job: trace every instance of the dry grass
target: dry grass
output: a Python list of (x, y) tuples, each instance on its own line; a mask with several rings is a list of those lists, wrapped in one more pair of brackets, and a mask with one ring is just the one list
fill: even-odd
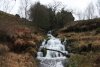
[(0, 43), (0, 55), (4, 55), (9, 52), (9, 47), (8, 49), (7, 45)]
[[(36, 30), (38, 29), (34, 27), (36, 26), (33, 26), (31, 22), (27, 20), (13, 15), (0, 11), (0, 31), (2, 31), (2, 30), (6, 32), (8, 34), (13, 34), (15, 30), (19, 28), (23, 28), (28, 27), (29, 28), (34, 32), (35, 31), (40, 32), (38, 30), (40, 29)], [(25, 23), (25, 21), (26, 21), (26, 22)]]
[(97, 63), (100, 62), (100, 60), (98, 61), (98, 57), (100, 57), (100, 53), (86, 53), (85, 55), (75, 54), (72, 55), (69, 60), (70, 62), (69, 63), (69, 67), (100, 67), (96, 65), (100, 65), (100, 63)]
[(85, 44), (83, 45), (90, 43), (92, 43), (94, 45), (100, 45), (100, 34), (94, 35), (94, 33), (90, 32), (82, 32), (78, 33), (72, 32), (68, 32), (70, 33), (65, 33), (62, 35), (68, 38), (68, 39), (73, 40), (79, 43), (81, 44), (79, 45)]
[(37, 67), (36, 60), (37, 59), (34, 59), (31, 55), (27, 53), (25, 54), (18, 54), (10, 52), (8, 53), (4, 54), (6, 55), (0, 56), (0, 67)]
[[(24, 43), (28, 42), (27, 43), (27, 45), (32, 44), (33, 46), (33, 42), (34, 38), (32, 40), (31, 36), (32, 38), (31, 34), (32, 33), (35, 32), (39, 32), (36, 28), (31, 25), (29, 21), (25, 22), (27, 23), (23, 22), (26, 20), (19, 17), (9, 14), (8, 14), (4, 12), (0, 11), (0, 43), (1, 41), (0, 46), (0, 67), (37, 67), (37, 65), (38, 65), (36, 60), (34, 56), (33, 58), (34, 52), (36, 53), (36, 49), (30, 48), (32, 49), (27, 49), (27, 51), (23, 53), (16, 53), (13, 51), (12, 53), (10, 46), (15, 45), (14, 43), (15, 41), (16, 40), (19, 38), (22, 39), (24, 39)], [(20, 28), (22, 32), (18, 32), (17, 31), (17, 35), (19, 34), (19, 36), (16, 37), (16, 30), (18, 31), (18, 28), (19, 30)], [(23, 40), (18, 40), (17, 43), (18, 46), (19, 42), (21, 42), (20, 46), (22, 44), (23, 46), (22, 41)], [(7, 40), (7, 37), (11, 37), (10, 38), (10, 40), (8, 41), (4, 41)], [(41, 39), (39, 35), (38, 36), (38, 40), (39, 40)], [(13, 36), (15, 35), (15, 39), (14, 41), (14, 38), (11, 38)], [(25, 29), (24, 34), (23, 32), (22, 28), (23, 29)], [(19, 49), (19, 48), (16, 47), (16, 50)], [(29, 34), (26, 34), (28, 31)], [(33, 54), (28, 53), (30, 52)], [(27, 28), (28, 28), (27, 31), (26, 28)], [(4, 40), (1, 39), (4, 38)], [(31, 31), (31, 33), (30, 33), (29, 32)], [(20, 48), (20, 50), (21, 49), (23, 48)], [(20, 35), (21, 34), (21, 37)]]
[[(65, 36), (65, 37), (69, 39), (67, 40), (70, 40), (72, 45), (71, 48), (72, 48), (72, 52), (76, 52), (72, 54), (69, 60), (70, 62), (69, 61), (69, 66), (67, 67), (100, 67), (100, 58), (99, 60), (100, 56), (100, 33), (96, 34), (95, 35), (95, 31), (88, 31), (86, 32), (81, 32), (79, 33), (71, 32), (60, 34), (61, 36)], [(92, 50), (94, 51), (89, 50), (91, 51), (85, 51), (89, 49), (88, 46), (90, 43), (92, 46)], [(80, 53), (80, 49), (81, 49), (84, 48), (86, 49), (82, 49), (84, 50)]]
[(0, 67), (37, 67), (37, 65), (38, 65), (36, 60), (31, 54), (27, 52), (28, 53), (21, 53), (19, 54), (12, 52), (11, 53), (7, 45), (6, 44), (2, 44), (1, 42), (0, 47)]
[[(9, 50), (11, 50), (11, 48), (8, 48), (8, 46), (14, 45), (14, 43), (13, 44), (9, 42), (6, 42), (7, 43), (3, 42), (0, 44), (0, 67), (37, 67), (38, 64), (37, 63), (36, 59), (35, 58), (34, 56), (36, 52), (36, 48), (30, 48), (30, 49), (27, 49), (27, 51), (24, 51), (24, 53), (21, 52), (20, 53), (15, 53), (14, 51), (13, 52)], [(20, 44), (20, 47), (21, 45), (30, 45), (29, 42), (27, 44)], [(15, 47), (17, 52), (19, 48), (17, 47), (18, 46), (18, 43), (17, 46)], [(21, 47), (20, 49), (22, 49)], [(24, 37), (23, 37), (24, 38)], [(27, 39), (28, 39), (28, 38)], [(19, 42), (18, 42), (19, 43)], [(25, 43), (26, 43), (26, 42)], [(4, 44), (5, 43), (5, 44)], [(33, 45), (33, 44), (32, 44)], [(35, 44), (36, 45), (36, 44)], [(24, 47), (24, 46), (23, 47)]]

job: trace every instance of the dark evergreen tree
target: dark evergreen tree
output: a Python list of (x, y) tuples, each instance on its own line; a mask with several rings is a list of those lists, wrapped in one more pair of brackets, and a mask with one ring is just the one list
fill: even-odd
[(46, 31), (54, 29), (56, 29), (60, 28), (64, 26), (64, 24), (71, 22), (69, 21), (74, 21), (74, 17), (73, 17), (72, 13), (65, 10), (64, 9), (63, 7), (62, 10), (58, 12), (57, 13), (54, 9), (53, 11), (53, 8), (49, 7), (49, 8), (43, 5), (41, 5), (38, 1), (36, 4), (31, 6), (30, 11), (30, 18), (32, 19), (33, 23), (33, 24), (42, 29)]
[(45, 29), (43, 30), (48, 30), (50, 27), (49, 21), (49, 17), (48, 8), (46, 6), (42, 5), (41, 5), (38, 1), (35, 5), (31, 6), (30, 11), (30, 17), (32, 20), (34, 24), (35, 25), (40, 28)]

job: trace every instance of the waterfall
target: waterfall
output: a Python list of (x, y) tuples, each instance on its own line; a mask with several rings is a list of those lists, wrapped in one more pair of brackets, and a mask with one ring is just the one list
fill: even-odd
[[(39, 61), (39, 67), (65, 67), (66, 63), (68, 62), (68, 58), (64, 55), (62, 54), (66, 54), (67, 55), (68, 53), (69, 52), (65, 50), (65, 46), (62, 42), (61, 44), (61, 40), (58, 38), (54, 37), (51, 33), (50, 31), (47, 35), (48, 36), (48, 40), (45, 40), (45, 38), (41, 45), (37, 54), (37, 58)], [(45, 51), (42, 50), (43, 48), (44, 50)]]

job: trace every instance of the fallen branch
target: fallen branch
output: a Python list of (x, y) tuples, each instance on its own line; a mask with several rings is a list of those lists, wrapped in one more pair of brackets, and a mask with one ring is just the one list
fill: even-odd
[(69, 59), (70, 55), (57, 50), (52, 49), (42, 48), (45, 50), (55, 51), (60, 53), (64, 56), (68, 57)]

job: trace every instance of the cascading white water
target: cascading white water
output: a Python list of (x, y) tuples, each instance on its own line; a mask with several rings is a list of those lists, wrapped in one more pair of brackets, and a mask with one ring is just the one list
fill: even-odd
[[(59, 38), (55, 38), (55, 37), (50, 34), (52, 33), (47, 34), (47, 35), (49, 39), (50, 40), (45, 40), (41, 43), (43, 44), (41, 45), (39, 50), (40, 50), (37, 54), (37, 58), (39, 61), (39, 67), (64, 67), (67, 62), (67, 57), (62, 54), (62, 53), (69, 54), (67, 53), (69, 52), (65, 51), (65, 47), (64, 44), (62, 44), (60, 39)], [(45, 55), (44, 57), (44, 53), (41, 51), (44, 47), (45, 48), (47, 49), (45, 53)]]

